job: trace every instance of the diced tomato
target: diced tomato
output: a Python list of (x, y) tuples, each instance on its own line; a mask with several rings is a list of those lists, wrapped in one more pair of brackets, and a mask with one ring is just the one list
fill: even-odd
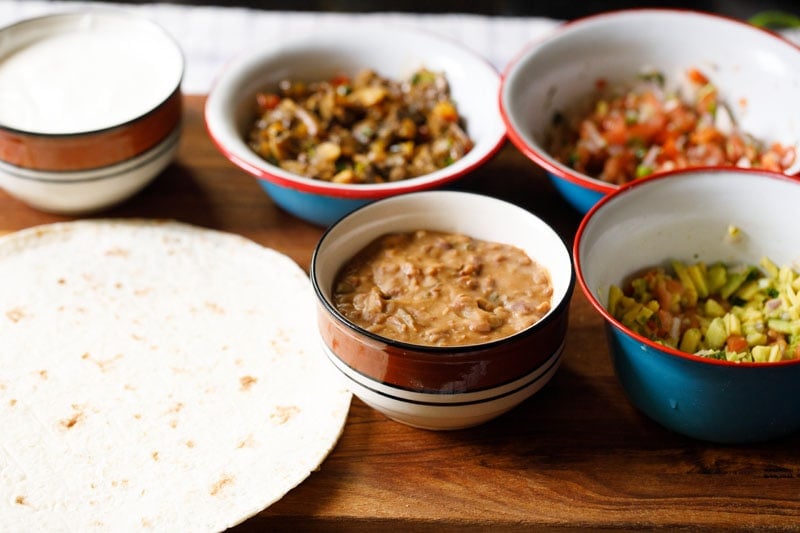
[(659, 309), (655, 314), (657, 317), (657, 322), (658, 326), (657, 333), (660, 337), (667, 337), (671, 329), (674, 316), (668, 311), (664, 309)]
[(346, 85), (350, 83), (350, 79), (348, 76), (342, 75), (338, 75), (331, 78), (330, 83), (335, 87), (341, 85)]
[(708, 83), (709, 79), (699, 70), (695, 68), (689, 68), (686, 72), (687, 78), (694, 83), (700, 85), (704, 85)]
[[(765, 151), (763, 143), (756, 140), (749, 142), (746, 132), (739, 131), (735, 122), (731, 133), (713, 126), (714, 116), (722, 104), (718, 90), (698, 68), (689, 68), (685, 73), (695, 88), (692, 100), (683, 100), (669, 91), (653, 90), (650, 85), (632, 89), (612, 98), (606, 93), (601, 94), (588, 115), (561, 122), (566, 129), (553, 137), (552, 153), (560, 161), (581, 172), (610, 183), (623, 184), (654, 172), (700, 166), (749, 166), (784, 172), (796, 163), (797, 155), (793, 148), (777, 144)], [(606, 79), (597, 79), (597, 90), (608, 88)], [(740, 100), (742, 108), (747, 103)]]
[(737, 353), (745, 351), (748, 349), (748, 344), (746, 338), (740, 335), (732, 335), (728, 337), (726, 343), (726, 347), (727, 351)]
[(645, 143), (649, 143), (656, 139), (659, 135), (663, 133), (667, 120), (665, 116), (661, 114), (653, 116), (644, 122), (633, 124), (629, 129), (629, 138), (639, 140)]
[(281, 98), (277, 94), (271, 93), (258, 93), (256, 96), (257, 105), (262, 112), (274, 109), (280, 102)]

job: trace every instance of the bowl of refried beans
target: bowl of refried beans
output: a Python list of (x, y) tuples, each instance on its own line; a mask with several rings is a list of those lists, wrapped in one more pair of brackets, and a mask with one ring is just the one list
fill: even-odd
[(380, 200), (354, 211), (328, 229), (317, 244), (311, 262), (311, 278), (318, 300), (318, 328), (326, 355), (357, 397), (393, 420), (424, 429), (458, 429), (479, 425), (512, 409), (545, 386), (560, 366), (574, 279), (569, 252), (560, 236), (538, 216), (511, 203), (484, 195), (455, 191), (423, 191)]

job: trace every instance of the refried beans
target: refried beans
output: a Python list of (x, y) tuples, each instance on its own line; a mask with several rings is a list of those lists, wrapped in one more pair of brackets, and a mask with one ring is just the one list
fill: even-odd
[(435, 346), (454, 346), (484, 343), (511, 335), (527, 328), (542, 318), (550, 309), (553, 290), (548, 271), (518, 248), (510, 245), (479, 240), (460, 234), (423, 230), (387, 234), (377, 238), (348, 261), (337, 275), (334, 285), (334, 305), (347, 318), (362, 328), (379, 335), (406, 343)]

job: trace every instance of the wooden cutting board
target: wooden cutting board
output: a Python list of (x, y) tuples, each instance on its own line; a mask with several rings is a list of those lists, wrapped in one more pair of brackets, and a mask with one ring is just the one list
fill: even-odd
[[(613, 374), (600, 318), (577, 287), (571, 304), (570, 325), (562, 368), (545, 388), (513, 411), (481, 427), (453, 432), (434, 432), (414, 429), (389, 420), (355, 399), (341, 441), (319, 470), (272, 507), (237, 527), (237, 531), (287, 530), (388, 531), (494, 530), (690, 528), (700, 530), (771, 528), (800, 529), (800, 436), (749, 446), (724, 446), (699, 442), (668, 432), (632, 408)], [(202, 119), (203, 96), (185, 97), (185, 127), (177, 161), (134, 199), (92, 218), (113, 217), (169, 218), (240, 234), (287, 254), (306, 270), (322, 230), (278, 210), (254, 180), (222, 157), (208, 138)], [(508, 143), (489, 164), (456, 184), (457, 188), (504, 198), (533, 211), (556, 228), (569, 245), (581, 218), (560, 198), (542, 172)], [(0, 191), (0, 234), (43, 223), (74, 219), (35, 211)]]

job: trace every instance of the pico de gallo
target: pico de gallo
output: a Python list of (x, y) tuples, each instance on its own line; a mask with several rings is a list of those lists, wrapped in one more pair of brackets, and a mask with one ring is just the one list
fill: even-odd
[(766, 143), (741, 130), (729, 105), (721, 97), (718, 89), (708, 76), (695, 67), (686, 70), (683, 91), (667, 89), (665, 75), (658, 71), (642, 73), (631, 88), (609, 87), (605, 79), (596, 82), (597, 96), (588, 114), (571, 119), (560, 112), (555, 115), (548, 144), (550, 153), (559, 161), (577, 171), (603, 181), (619, 185), (659, 172), (690, 167), (729, 166), (784, 172), (794, 164), (797, 157), (795, 147), (774, 143)]

